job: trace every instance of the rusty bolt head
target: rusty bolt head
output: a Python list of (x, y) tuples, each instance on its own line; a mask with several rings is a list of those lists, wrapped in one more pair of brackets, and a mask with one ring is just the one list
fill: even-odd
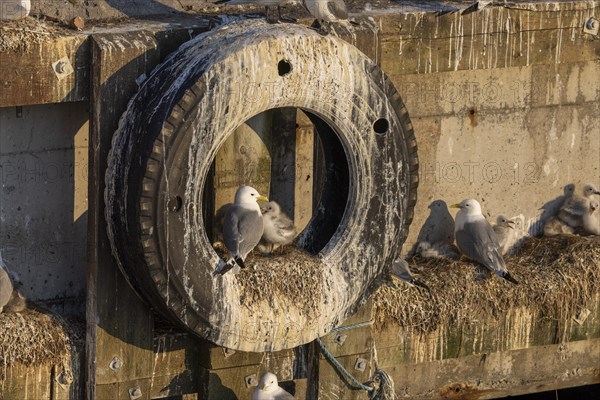
[(247, 388), (258, 386), (258, 379), (257, 374), (251, 374), (253, 375), (246, 376), (244, 379), (245, 383)]

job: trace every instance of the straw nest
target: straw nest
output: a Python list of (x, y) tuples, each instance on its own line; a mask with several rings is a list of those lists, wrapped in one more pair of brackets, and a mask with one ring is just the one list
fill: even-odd
[[(302, 312), (308, 315), (315, 315), (320, 307), (324, 285), (322, 270), (322, 264), (319, 258), (289, 244), (282, 249), (276, 249), (271, 255), (262, 255), (257, 251), (252, 252), (245, 261), (246, 268), (235, 276), (241, 289), (240, 304), (250, 308), (258, 303), (265, 302), (272, 304), (278, 299), (287, 298), (294, 302)], [(221, 246), (216, 246), (216, 250), (223, 259), (227, 259), (226, 250)]]
[(26, 17), (21, 19), (12, 21), (2, 21), (0, 24), (0, 52), (4, 52), (10, 50), (15, 50), (23, 52), (27, 52), (31, 51), (32, 47), (45, 41), (65, 34), (68, 30), (61, 28), (56, 24), (51, 22), (46, 22), (30, 17)]
[(375, 309), (375, 323), (379, 330), (391, 324), (424, 332), (432, 332), (440, 325), (452, 324), (456, 326), (483, 319), (496, 318), (513, 308), (526, 307), (542, 318), (564, 321), (576, 316), (585, 309), (594, 307), (594, 296), (600, 292), (600, 237), (558, 236), (547, 238), (525, 238), (516, 255), (504, 257), (509, 271), (521, 284), (514, 285), (498, 277), (483, 273), (483, 268), (467, 260), (429, 259), (416, 258), (410, 261), (411, 270), (418, 279), (426, 283), (432, 291), (400, 284), (398, 288), (383, 284), (373, 297)]
[(71, 320), (67, 320), (57, 315), (47, 314), (33, 310), (27, 310), (21, 313), (0, 314), (0, 380), (4, 377), (8, 367), (15, 364), (20, 364), (26, 366), (50, 363), (57, 364), (70, 358), (74, 351), (82, 351), (85, 338), (84, 323)]

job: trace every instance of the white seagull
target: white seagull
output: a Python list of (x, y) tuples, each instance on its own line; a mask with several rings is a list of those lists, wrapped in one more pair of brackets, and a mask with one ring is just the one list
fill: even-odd
[(269, 201), (266, 197), (259, 194), (257, 190), (249, 186), (242, 186), (236, 191), (234, 204), (228, 210), (225, 217), (223, 235), (225, 245), (229, 252), (230, 256), (225, 265), (214, 273), (222, 274), (235, 267), (245, 268), (244, 261), (248, 254), (254, 249), (261, 239), (264, 229), (263, 219), (258, 200)]
[(276, 375), (267, 371), (266, 373), (261, 376), (258, 386), (253, 391), (251, 399), (254, 400), (294, 400), (293, 396), (278, 385), (278, 381)]
[(494, 273), (512, 283), (517, 284), (518, 282), (511, 276), (507, 270), (505, 262), (502, 256), (500, 246), (492, 227), (482, 214), (481, 207), (478, 201), (474, 199), (465, 199), (459, 204), (455, 204), (450, 207), (455, 208), (460, 208), (455, 220), (455, 235), (457, 245), (461, 252), (469, 258), (481, 264)]

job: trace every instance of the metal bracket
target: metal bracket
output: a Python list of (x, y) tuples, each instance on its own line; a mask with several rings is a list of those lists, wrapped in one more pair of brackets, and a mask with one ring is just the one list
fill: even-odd
[(134, 387), (133, 387), (128, 390), (130, 400), (135, 400), (140, 398), (141, 396), (142, 398), (142, 392), (140, 387), (138, 386)]
[(251, 374), (253, 375), (249, 375), (244, 378), (245, 384), (247, 388), (258, 386), (258, 379), (257, 374)]
[(55, 74), (59, 80), (59, 81), (65, 78), (73, 73), (74, 69), (68, 57), (64, 57), (52, 63), (52, 67)]
[(364, 359), (359, 357), (360, 358), (357, 358), (354, 368), (359, 371), (362, 372), (364, 372), (368, 364), (368, 360)]
[(599, 34), (600, 28), (600, 21), (594, 17), (590, 17), (585, 23), (583, 31), (588, 34), (596, 36)]

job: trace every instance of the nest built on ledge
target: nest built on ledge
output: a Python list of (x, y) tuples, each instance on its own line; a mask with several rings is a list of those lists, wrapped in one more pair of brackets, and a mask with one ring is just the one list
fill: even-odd
[(68, 320), (57, 315), (47, 314), (34, 310), (27, 310), (21, 313), (0, 314), (0, 381), (4, 379), (9, 368), (13, 365), (18, 364), (26, 366), (46, 364), (60, 364), (71, 359), (72, 355), (83, 350), (85, 339), (84, 323), (78, 321)]
[(515, 255), (505, 257), (508, 270), (520, 283), (514, 285), (496, 276), (490, 276), (478, 265), (467, 260), (431, 259), (415, 258), (409, 262), (413, 273), (430, 287), (431, 292), (415, 287), (402, 287), (398, 289), (385, 285), (381, 286), (374, 296), (376, 327), (382, 329), (391, 324), (424, 332), (432, 332), (441, 325), (459, 326), (479, 320), (495, 320), (512, 309), (524, 307), (541, 318), (565, 321), (578, 315), (588, 308), (596, 307), (593, 303), (600, 290), (600, 237), (594, 236), (562, 236), (538, 238), (527, 237)]

